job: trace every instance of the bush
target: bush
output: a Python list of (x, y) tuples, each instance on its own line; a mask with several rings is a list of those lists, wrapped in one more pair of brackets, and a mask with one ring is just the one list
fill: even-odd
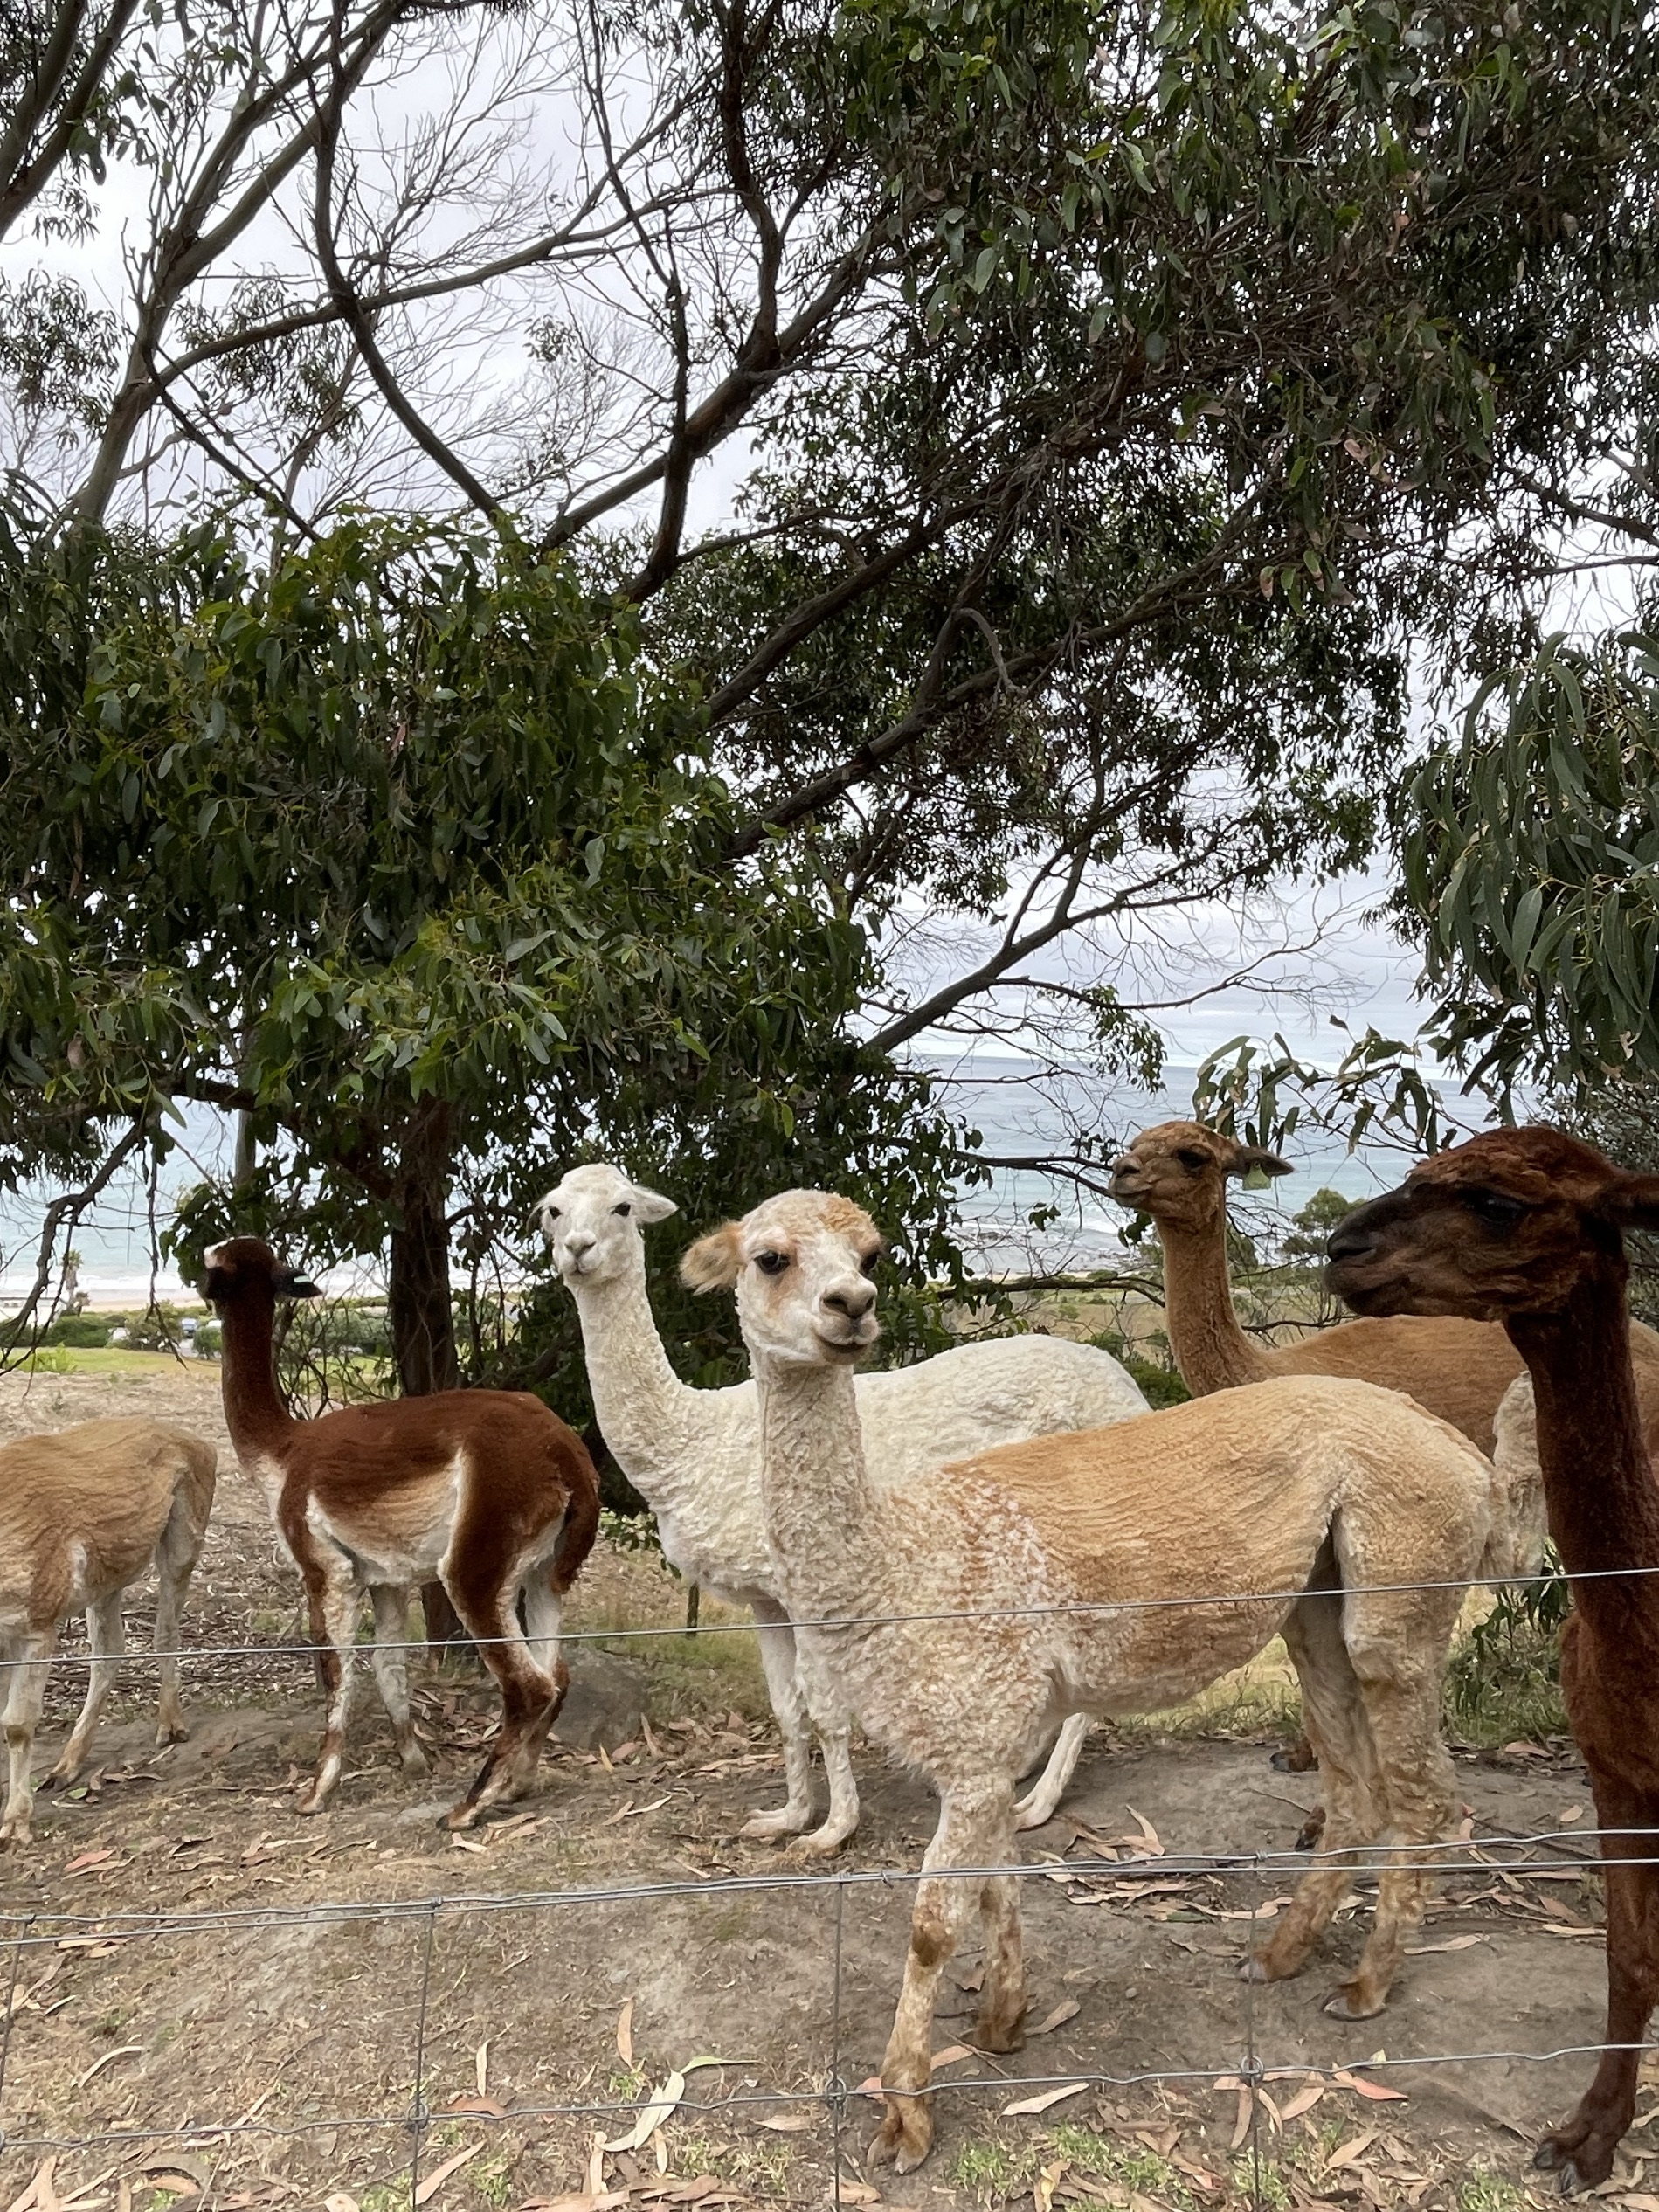
[(1159, 1409), (1187, 1401), (1192, 1395), (1177, 1370), (1149, 1358), (1131, 1349), (1122, 1337), (1109, 1331), (1089, 1340), (1096, 1347), (1109, 1351), (1123, 1365), (1146, 1398), (1150, 1407)]
[(79, 1313), (60, 1315), (41, 1333), (40, 1343), (45, 1345), (81, 1349), (101, 1348), (107, 1344), (112, 1324), (109, 1317)]
[(1563, 1732), (1567, 1725), (1559, 1690), (1559, 1630), (1571, 1604), (1568, 1586), (1552, 1547), (1546, 1554), (1545, 1580), (1498, 1590), (1493, 1609), (1454, 1652), (1447, 1674), (1446, 1706), (1452, 1725), (1476, 1741), (1497, 1745), (1513, 1738), (1534, 1739)]

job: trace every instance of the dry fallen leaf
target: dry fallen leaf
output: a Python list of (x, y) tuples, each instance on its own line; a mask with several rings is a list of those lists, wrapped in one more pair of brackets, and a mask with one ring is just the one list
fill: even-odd
[(1324, 2169), (1327, 2173), (1354, 2165), (1376, 2140), (1380, 2131), (1371, 2129), (1353, 2138), (1332, 2152), (1325, 2162)]
[(878, 2204), (881, 2201), (878, 2190), (865, 2181), (851, 2178), (844, 2174), (840, 2177), (840, 2194), (842, 2202), (862, 2205)]
[(1316, 2106), (1324, 2094), (1324, 2084), (1316, 2082), (1307, 2085), (1289, 2101), (1282, 2109), (1282, 2120), (1288, 2121), (1298, 2118)]
[(930, 2072), (965, 2058), (976, 2057), (979, 2055), (969, 2046), (957, 2043), (932, 2055), (930, 2061)]
[(626, 2205), (628, 2201), (628, 2191), (591, 2192), (568, 2195), (554, 2199), (533, 2198), (527, 2201), (520, 2212), (613, 2212), (613, 2209)]
[(1487, 1941), (1488, 1938), (1476, 1934), (1467, 1934), (1448, 1939), (1445, 1941), (1406, 1946), (1407, 1955), (1425, 1955), (1438, 1953), (1460, 1952)]
[[(1154, 1827), (1136, 1808), (1126, 1804), (1126, 1808), (1137, 1825), (1141, 1832), (1140, 1841), (1147, 1855), (1153, 1857), (1165, 1856), (1165, 1848)], [(1137, 1839), (1124, 1837), (1118, 1841), (1132, 1842)]]
[(1057, 2005), (1040, 2024), (1028, 2029), (1028, 2036), (1046, 2036), (1077, 2015), (1082, 2008), (1079, 2001), (1074, 1999), (1068, 1999)]
[(1241, 2082), (1237, 2087), (1238, 2105), (1234, 2126), (1229, 2145), (1229, 2150), (1237, 2150), (1243, 2143), (1249, 2133), (1254, 2114), (1254, 2099), (1251, 2089)]
[(795, 2133), (807, 2132), (814, 2125), (811, 2115), (795, 2113), (764, 2117), (757, 2124), (773, 2132)]
[(633, 2061), (633, 2052), (632, 2030), (634, 2001), (631, 1995), (622, 2005), (616, 2029), (616, 2048), (624, 2064), (632, 2067)]
[(113, 1863), (118, 1856), (114, 1849), (106, 1848), (84, 1852), (71, 1859), (61, 1870), (65, 1877), (74, 1877)]
[(132, 2045), (120, 2047), (103, 2054), (77, 2079), (75, 2085), (78, 2090), (84, 2089), (92, 2079), (106, 2067), (128, 2056), (142, 2055), (143, 2046)]
[(458, 2115), (470, 2114), (501, 2119), (508, 2117), (508, 2107), (494, 2097), (486, 2094), (467, 2093), (452, 2098), (445, 2108), (448, 2112)]
[(1089, 2086), (1087, 2081), (1080, 2081), (1051, 2089), (1032, 2098), (1015, 2101), (1002, 2108), (1002, 2118), (1040, 2114), (1054, 2105), (1082, 2091)]
[[(1576, 1822), (1583, 1817), (1585, 1808), (1581, 1803), (1575, 1803), (1562, 1809), (1558, 1816), (1562, 1824), (1569, 1824)], [(1626, 2200), (1634, 2202), (1635, 2199)]]
[(324, 2212), (360, 2212), (359, 2202), (344, 2190), (334, 2192), (323, 2200)]
[(414, 2193), (413, 2202), (416, 2208), (423, 2207), (429, 2202), (447, 2179), (477, 2155), (484, 2143), (480, 2140), (456, 2153), (419, 2183)]
[(662, 2123), (676, 2108), (685, 2091), (685, 2076), (681, 2071), (670, 2072), (661, 2088), (653, 2093), (632, 2128), (624, 2136), (605, 2143), (602, 2147), (605, 2152), (631, 2152), (642, 2147)]
[(1349, 2071), (1338, 2070), (1331, 2076), (1334, 2084), (1349, 2090), (1372, 2101), (1407, 2101), (1406, 2092), (1386, 2088), (1379, 2084), (1361, 2079)]

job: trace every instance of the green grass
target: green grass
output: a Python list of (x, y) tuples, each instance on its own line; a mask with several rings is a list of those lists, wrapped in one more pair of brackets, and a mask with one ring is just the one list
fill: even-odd
[(217, 1362), (181, 1361), (169, 1353), (128, 1351), (121, 1346), (97, 1348), (45, 1346), (19, 1363), (25, 1372), (61, 1375), (104, 1376), (173, 1374), (197, 1368), (217, 1383), (219, 1372)]
[(1499, 2175), (1478, 2171), (1459, 2183), (1457, 2192), (1458, 2212), (1522, 2212), (1527, 2202), (1524, 2192), (1517, 2184)]

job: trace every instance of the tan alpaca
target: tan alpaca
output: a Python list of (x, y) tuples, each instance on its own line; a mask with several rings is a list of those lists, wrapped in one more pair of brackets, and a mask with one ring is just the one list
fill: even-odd
[[(948, 1869), (1007, 1864), (1014, 1858), (1013, 1785), (1059, 1714), (1161, 1710), (1192, 1694), (1282, 1633), (1296, 1667), (1327, 1809), (1328, 1859), (1307, 1875), (1253, 1969), (1268, 1980), (1296, 1973), (1348, 1889), (1358, 1848), (1374, 1843), (1382, 1870), (1377, 1917), (1357, 1972), (1330, 2007), (1351, 2018), (1380, 2009), (1430, 1884), (1410, 1858), (1450, 1829), (1456, 1793), (1437, 1726), (1441, 1670), (1462, 1595), (1487, 1542), (1491, 1469), (1465, 1439), (1398, 1394), (1343, 1379), (1285, 1379), (1096, 1429), (990, 1449), (885, 1493), (866, 1467), (852, 1369), (879, 1332), (871, 1281), (881, 1241), (868, 1216), (845, 1198), (798, 1191), (772, 1199), (690, 1248), (682, 1269), (698, 1288), (734, 1285), (761, 1402), (764, 1505), (785, 1604), (865, 1731), (937, 1786), (942, 1811), (916, 1894), (905, 1982), (882, 2069), (888, 2110), (874, 2149), (909, 2170), (930, 2147), (930, 2028), (940, 1975), (977, 1906), (985, 1919), (986, 1960), (978, 2042), (992, 2051), (1015, 2046), (1025, 2007), (1015, 1878), (948, 1879)], [(1178, 1600), (1240, 1589), (1262, 1594), (1230, 1605), (1116, 1610), (1120, 1600)], [(1441, 1584), (1343, 1596), (1360, 1585)]]
[(124, 1650), (121, 1596), (155, 1559), (159, 1577), (154, 1639), (159, 1672), (157, 1743), (169, 1745), (186, 1735), (177, 1690), (178, 1622), (183, 1599), (197, 1558), (214, 1497), (216, 1455), (212, 1446), (181, 1430), (141, 1419), (108, 1419), (17, 1439), (0, 1448), (0, 1661), (8, 1662), (0, 1687), (9, 1755), (9, 1782), (0, 1843), (29, 1842), (32, 1817), (31, 1752), (58, 1632), (66, 1618), (86, 1612), (92, 1659), (86, 1699), (75, 1728), (45, 1786), (70, 1782), (79, 1773)]
[[(1227, 1179), (1257, 1171), (1275, 1176), (1291, 1172), (1289, 1163), (1262, 1147), (1248, 1146), (1192, 1121), (1172, 1121), (1142, 1131), (1112, 1165), (1110, 1191), (1116, 1201), (1151, 1215), (1164, 1248), (1166, 1316), (1171, 1346), (1184, 1380), (1194, 1396), (1289, 1374), (1345, 1375), (1401, 1391), (1460, 1430), (1495, 1462), (1498, 1480), (1493, 1536), (1485, 1571), (1499, 1576), (1537, 1573), (1545, 1532), (1532, 1400), (1523, 1364), (1499, 1324), (1458, 1317), (1391, 1317), (1345, 1322), (1279, 1345), (1266, 1346), (1245, 1335), (1233, 1304), (1226, 1250)], [(1659, 1430), (1659, 1336), (1637, 1323), (1631, 1336), (1644, 1410)]]

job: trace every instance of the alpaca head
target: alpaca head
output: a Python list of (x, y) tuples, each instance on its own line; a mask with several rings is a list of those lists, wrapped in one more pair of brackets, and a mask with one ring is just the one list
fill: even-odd
[(1531, 1127), (1491, 1130), (1420, 1163), (1400, 1188), (1353, 1211), (1327, 1242), (1327, 1282), (1352, 1308), (1365, 1315), (1421, 1314), (1483, 1318), (1559, 1311), (1587, 1275), (1610, 1271), (1623, 1282), (1623, 1229), (1659, 1227), (1659, 1176), (1636, 1174), (1616, 1167), (1593, 1148), (1556, 1130)]
[(813, 1191), (791, 1191), (767, 1199), (738, 1221), (729, 1222), (692, 1246), (681, 1260), (681, 1279), (698, 1290), (736, 1288), (742, 1332), (754, 1358), (797, 1365), (848, 1365), (877, 1340), (881, 1328), (874, 1313), (876, 1290), (869, 1278), (884, 1248), (880, 1233), (864, 1210), (845, 1197)]
[(260, 1298), (268, 1305), (277, 1298), (311, 1298), (321, 1295), (318, 1286), (278, 1261), (269, 1246), (256, 1237), (236, 1237), (210, 1248), (204, 1253), (204, 1295), (218, 1309)]
[(1274, 1176), (1292, 1172), (1290, 1163), (1263, 1147), (1247, 1145), (1192, 1121), (1172, 1121), (1144, 1130), (1111, 1164), (1109, 1191), (1115, 1201), (1149, 1214), (1159, 1226), (1192, 1232), (1212, 1231), (1225, 1216), (1227, 1178), (1258, 1172)]
[(536, 1220), (566, 1284), (610, 1281), (644, 1271), (644, 1250), (640, 1226), (666, 1219), (678, 1211), (673, 1201), (632, 1182), (615, 1166), (602, 1163), (576, 1166), (537, 1203)]

